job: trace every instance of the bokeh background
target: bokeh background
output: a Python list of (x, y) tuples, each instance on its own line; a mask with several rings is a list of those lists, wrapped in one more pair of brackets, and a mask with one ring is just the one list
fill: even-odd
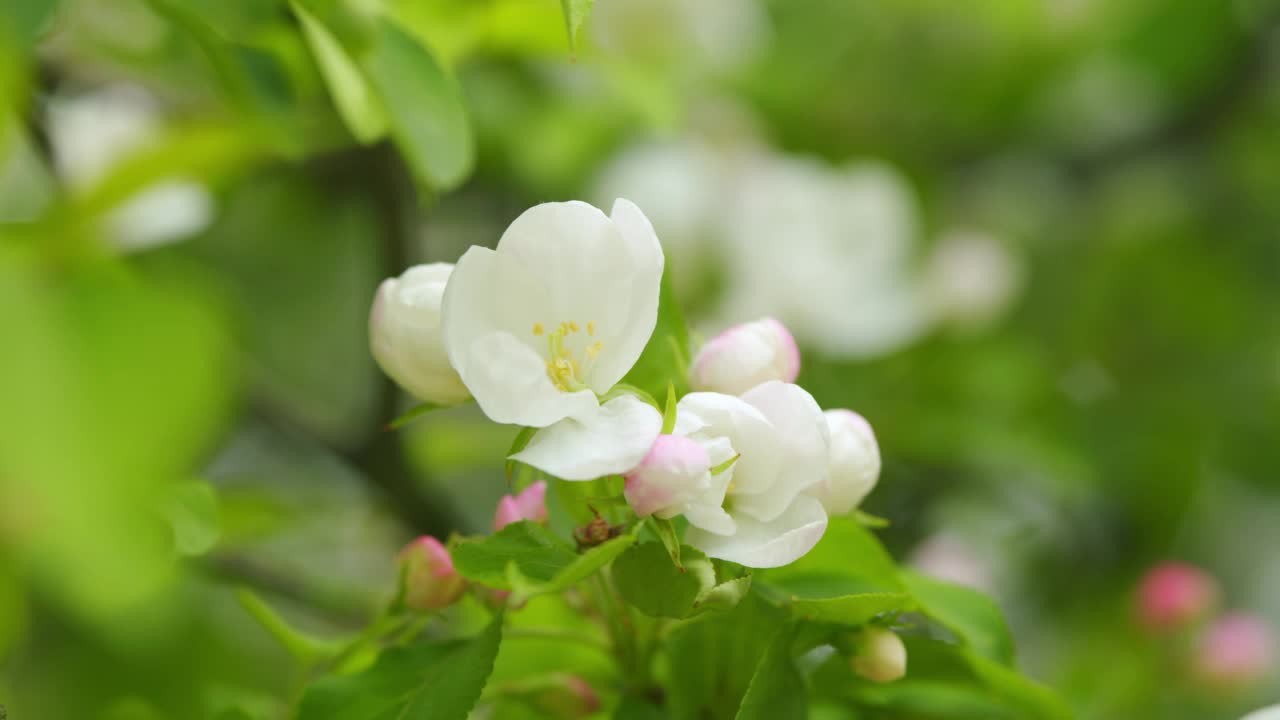
[[(571, 51), (556, 0), (7, 0), (0, 9), (0, 699), (13, 719), (275, 717), (297, 687), (287, 657), (235, 602), (235, 587), (252, 587), (300, 625), (323, 632), (357, 628), (394, 585), (394, 552), (415, 533), (487, 530), (503, 483), (502, 456), (514, 434), (467, 407), (435, 414), (395, 434), (381, 426), (411, 405), (378, 371), (367, 350), (367, 313), (377, 282), (419, 261), (452, 261), (470, 244), (492, 244), (520, 210), (544, 200), (632, 198), (652, 217), (692, 325), (706, 338), (727, 324), (772, 314), (793, 328), (805, 355), (800, 381), (827, 407), (854, 407), (876, 427), (886, 466), (864, 509), (893, 522), (881, 535), (897, 559), (990, 591), (1011, 619), (1024, 670), (1061, 691), (1083, 718), (1229, 719), (1280, 697), (1274, 662), (1224, 684), (1196, 673), (1206, 651), (1195, 630), (1156, 637), (1135, 621), (1134, 590), (1147, 567), (1172, 558), (1201, 565), (1221, 584), (1220, 605), (1280, 623), (1280, 3), (1264, 0), (597, 0)], [(342, 55), (370, 58), (367, 84)], [(391, 17), (401, 32), (389, 41), (375, 17)]]

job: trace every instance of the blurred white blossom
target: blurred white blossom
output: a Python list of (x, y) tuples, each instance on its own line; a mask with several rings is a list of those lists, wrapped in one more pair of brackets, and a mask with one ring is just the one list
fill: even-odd
[(1011, 305), (1022, 285), (1022, 265), (998, 239), (979, 231), (953, 230), (944, 234), (931, 251), (924, 268), (925, 287), (935, 313), (940, 319), (965, 329), (980, 328), (997, 319)]
[(605, 49), (631, 58), (676, 63), (686, 72), (704, 68), (713, 71), (728, 71), (740, 67), (757, 56), (770, 37), (769, 18), (760, 2), (752, 0), (612, 0), (595, 5), (589, 21), (589, 30), (594, 41)]
[[(110, 86), (71, 97), (58, 97), (50, 101), (48, 126), (56, 170), (73, 192), (84, 192), (104, 180), (117, 163), (145, 147), (162, 126), (159, 109), (153, 97), (140, 88), (129, 86)], [(214, 208), (210, 193), (196, 181), (174, 178), (150, 185), (113, 210), (107, 218), (107, 226), (112, 239), (120, 249), (131, 250), (143, 249), (186, 238), (204, 229), (212, 219)]]

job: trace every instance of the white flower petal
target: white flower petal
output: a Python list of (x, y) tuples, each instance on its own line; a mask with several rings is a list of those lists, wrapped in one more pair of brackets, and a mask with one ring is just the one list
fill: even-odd
[(691, 525), (709, 533), (722, 536), (734, 535), (738, 527), (732, 517), (720, 505), (696, 504), (688, 507), (684, 514)]
[(544, 358), (507, 332), (497, 332), (475, 339), (464, 356), (472, 369), (465, 378), (470, 389), (484, 413), (495, 422), (533, 427), (546, 427), (568, 418), (592, 416), (598, 406), (598, 400), (592, 391), (584, 390), (571, 393), (562, 392), (548, 379)]
[(590, 380), (592, 387), (599, 393), (605, 392), (620, 380), (635, 364), (653, 334), (657, 319), (664, 260), (661, 245), (649, 221), (636, 205), (625, 199), (618, 198), (613, 206), (611, 218), (625, 248), (627, 260), (627, 273), (632, 281), (627, 287), (612, 286), (613, 293), (627, 292), (625, 318), (609, 318), (603, 338), (604, 347), (593, 369)]
[[(733, 496), (734, 515), (747, 514), (762, 522), (771, 521), (791, 505), (793, 498), (810, 488), (825, 483), (828, 475), (829, 449), (829, 431), (827, 421), (817, 403), (808, 392), (794, 384), (772, 381), (760, 385), (743, 395), (743, 401), (757, 408), (774, 428), (773, 445), (776, 449), (776, 474), (771, 483), (762, 486), (743, 483), (742, 469), (736, 468), (737, 489)], [(748, 452), (744, 452), (741, 462), (747, 459)]]
[(536, 433), (526, 448), (510, 457), (564, 480), (589, 480), (605, 476), (625, 473), (637, 466), (647, 454), (661, 431), (662, 416), (656, 409), (631, 395), (623, 395), (607, 402), (596, 411), (565, 419)]
[(759, 522), (748, 516), (737, 515), (737, 532), (727, 536), (707, 532), (691, 524), (686, 534), (686, 542), (711, 556), (755, 568), (777, 567), (788, 564), (800, 558), (815, 546), (825, 531), (828, 521), (827, 516), (820, 503), (812, 497), (802, 495), (797, 497), (785, 511), (769, 522)]
[(543, 428), (568, 416), (588, 412), (598, 404), (593, 394), (586, 390), (564, 394), (553, 384), (546, 371), (546, 358), (535, 349), (534, 323), (547, 314), (547, 291), (512, 258), (485, 248), (472, 247), (460, 259), (446, 285), (441, 309), (444, 341), (449, 360), (486, 415), (496, 422)]
[(777, 432), (759, 409), (739, 398), (719, 393), (697, 392), (688, 394), (678, 402), (676, 432), (704, 438), (726, 437), (741, 456), (732, 468), (737, 490), (745, 492), (759, 492), (769, 487), (778, 473), (779, 459), (773, 437)]

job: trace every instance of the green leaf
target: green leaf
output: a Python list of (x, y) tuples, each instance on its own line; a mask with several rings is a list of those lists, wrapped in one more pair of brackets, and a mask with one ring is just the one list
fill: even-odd
[(341, 644), (337, 642), (314, 637), (292, 626), (262, 599), (250, 590), (240, 589), (236, 596), (243, 608), (297, 660), (307, 663), (331, 656), (340, 650)]
[(793, 614), (797, 619), (818, 622), (857, 626), (865, 624), (878, 615), (885, 613), (899, 613), (914, 610), (915, 604), (910, 595), (903, 593), (861, 593), (830, 598), (808, 599), (795, 599), (791, 605)]
[(802, 720), (807, 717), (807, 691), (803, 680), (791, 657), (790, 650), (794, 627), (784, 626), (775, 633), (773, 639), (759, 661), (736, 716), (736, 720)]
[(430, 413), (443, 408), (444, 406), (432, 403), (422, 403), (414, 407), (387, 423), (385, 429), (389, 431), (397, 430), (406, 426)]
[(651, 542), (634, 546), (617, 558), (613, 567), (613, 578), (623, 598), (641, 612), (654, 617), (685, 618), (691, 614), (699, 597), (715, 585), (715, 573), (710, 561), (702, 552), (689, 547), (681, 547), (681, 555), (685, 560), (683, 569), (675, 566), (669, 553), (662, 543)]
[(676, 568), (682, 568), (681, 545), (680, 535), (672, 519), (664, 519), (653, 516), (649, 517), (650, 526), (663, 544)]
[(371, 144), (387, 134), (388, 121), (381, 103), (354, 62), (330, 30), (295, 0), (289, 4), (301, 25), (304, 36), (341, 117), (356, 139), (363, 144)]
[(786, 613), (751, 594), (733, 609), (723, 612), (703, 614), (674, 626), (668, 634), (667, 651), (671, 670), (667, 696), (671, 715), (675, 720), (727, 720), (735, 717), (761, 658), (785, 620)]
[[(510, 448), (505, 456), (508, 458), (524, 449), (528, 445), (538, 428), (528, 427), (522, 427), (514, 438)], [(505, 474), (507, 479), (510, 480), (518, 463), (514, 460), (507, 459), (505, 463)]]
[(673, 383), (679, 397), (687, 390), (688, 328), (671, 284), (671, 269), (669, 260), (663, 274), (657, 322), (654, 331), (637, 362), (621, 382), (638, 387), (653, 397), (662, 397)]
[(387, 114), (391, 135), (417, 180), (427, 188), (445, 190), (455, 187), (469, 176), (473, 164), (474, 142), (457, 87), (438, 64), (430, 52), (411, 35), (388, 18), (378, 20), (372, 46), (359, 62), (382, 101)]
[(517, 565), (508, 565), (508, 580), (512, 588), (517, 603), (522, 599), (542, 594), (561, 592), (589, 577), (630, 548), (636, 541), (635, 534), (627, 534), (612, 539), (592, 548), (577, 556), (575, 560), (555, 574), (550, 580), (542, 581), (531, 580), (523, 574)]
[(491, 671), (500, 645), (503, 618), (500, 613), (478, 637), (469, 640), (422, 644), (388, 650), (382, 654), (374, 665), (359, 675), (326, 677), (308, 688), (299, 706), (297, 720), (465, 720), (478, 699)]
[(576, 561), (579, 556), (562, 541), (540, 525), (525, 520), (508, 525), (491, 536), (459, 540), (451, 549), (454, 566), (463, 577), (491, 587), (506, 590), (511, 589), (507, 567), (513, 563), (524, 578), (535, 581), (549, 581)]
[(560, 0), (571, 50), (576, 47), (576, 38), (580, 28), (589, 14), (594, 4), (594, 0)]
[(1014, 641), (1004, 617), (997, 605), (988, 597), (973, 589), (937, 580), (915, 572), (904, 571), (901, 576), (918, 601), (923, 612), (949, 629), (974, 649), (977, 654), (1006, 665), (1012, 665), (1014, 658)]
[(217, 497), (212, 487), (205, 482), (184, 482), (175, 486), (164, 506), (164, 512), (173, 531), (175, 547), (179, 555), (198, 556), (208, 552), (217, 542), (220, 536), (220, 528)]
[(1007, 667), (977, 655), (967, 648), (920, 636), (903, 636), (907, 648), (908, 670), (906, 677), (891, 683), (877, 684), (852, 676), (847, 657), (835, 656), (814, 675), (814, 685), (817, 690), (845, 697), (859, 705), (873, 707), (892, 717), (909, 716), (941, 717), (971, 720), (1070, 720), (1073, 716), (1071, 709), (1053, 692)]

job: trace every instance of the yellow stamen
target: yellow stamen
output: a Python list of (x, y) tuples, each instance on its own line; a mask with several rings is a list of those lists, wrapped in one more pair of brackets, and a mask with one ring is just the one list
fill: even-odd
[(532, 331), (535, 336), (539, 336), (543, 335), (545, 331), (544, 326), (540, 323), (534, 323)]
[(597, 341), (586, 348), (586, 353), (589, 359), (594, 359), (599, 354), (603, 347), (603, 342)]
[(586, 328), (587, 334), (590, 336), (594, 336), (595, 332), (595, 326), (594, 322), (588, 322)]

